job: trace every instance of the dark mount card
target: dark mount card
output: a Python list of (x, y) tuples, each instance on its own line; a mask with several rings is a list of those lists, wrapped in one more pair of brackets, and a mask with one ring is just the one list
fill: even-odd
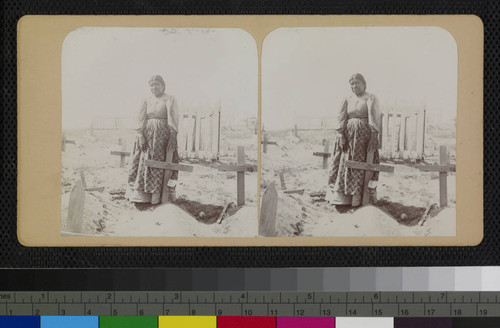
[[(2, 230), (0, 266), (5, 267), (192, 267), (296, 266), (370, 266), (493, 265), (498, 264), (498, 225), (490, 202), (497, 196), (488, 191), (494, 178), (494, 161), (491, 157), (493, 131), (496, 124), (492, 115), (492, 109), (498, 97), (492, 91), (493, 86), (491, 78), (498, 69), (493, 63), (498, 35), (493, 16), (499, 10), (495, 4), (465, 2), (446, 9), (441, 4), (423, 3), (423, 10), (388, 6), (370, 9), (360, 3), (354, 3), (348, 8), (341, 8), (335, 4), (321, 12), (309, 12), (320, 14), (344, 13), (355, 14), (460, 14), (477, 15), (484, 25), (484, 139), (484, 157), (486, 161), (484, 168), (484, 217), (483, 221), (482, 168), (482, 155), (481, 106), (476, 102), (466, 102), (458, 106), (456, 147), (472, 147), (470, 141), (479, 136), (478, 142), (471, 149), (456, 156), (457, 178), (460, 174), (461, 154), (465, 160), (461, 167), (469, 165), (476, 170), (461, 182), (457, 182), (457, 198), (464, 200), (460, 209), (460, 200), (451, 199), (457, 203), (456, 234), (445, 234), (429, 237), (401, 234), (364, 237), (350, 234), (319, 236), (306, 230), (300, 218), (280, 229), (279, 216), (274, 237), (254, 237), (231, 235), (226, 239), (224, 235), (188, 237), (174, 234), (173, 237), (155, 236), (148, 233), (130, 238), (129, 234), (114, 237), (107, 234), (96, 236), (87, 232), (74, 235), (61, 228), (62, 211), (60, 205), (51, 194), (54, 180), (60, 189), (61, 179), (39, 179), (45, 174), (44, 169), (60, 165), (60, 158), (54, 161), (54, 143), (58, 146), (57, 157), (60, 153), (60, 132), (53, 129), (61, 126), (61, 107), (60, 90), (56, 91), (54, 106), (49, 112), (45, 112), (46, 104), (38, 103), (38, 110), (45, 114), (45, 120), (36, 120), (44, 127), (32, 129), (22, 121), (36, 115), (36, 107), (29, 100), (30, 90), (47, 88), (45, 94), (52, 98), (50, 86), (37, 79), (27, 81), (41, 73), (50, 75), (55, 72), (23, 71), (23, 60), (16, 65), (16, 57), (26, 52), (20, 51), (16, 56), (16, 49), (22, 49), (22, 44), (16, 44), (16, 22), (24, 14), (92, 14), (96, 11), (82, 5), (70, 8), (66, 3), (51, 12), (51, 3), (43, 9), (21, 4), (6, 4), (7, 11), (11, 13), (4, 22), (4, 69), (3, 80), (6, 87), (4, 94), (5, 113), (3, 117), (5, 148), (3, 156), (4, 170), (3, 186), (5, 211), (2, 215)], [(98, 14), (149, 14), (153, 12), (133, 8), (135, 4), (113, 8), (113, 4), (108, 4)], [(30, 147), (38, 154), (42, 145), (29, 143), (32, 133), (38, 135), (40, 140), (46, 141), (48, 162), (44, 157), (31, 158), (29, 167), (26, 154)], [(227, 26), (235, 26), (239, 20), (250, 31), (252, 27), (252, 18), (247, 16), (227, 16)], [(193, 14), (188, 8), (173, 7), (155, 10), (154, 14)], [(364, 16), (365, 22), (356, 24), (356, 16), (338, 18), (344, 25), (369, 26), (370, 18)], [(126, 20), (121, 23), (119, 18), (114, 22), (110, 19), (107, 24), (97, 16), (95, 22), (80, 25), (105, 26), (124, 26)], [(237, 11), (223, 13), (275, 13), (278, 8), (268, 8), (263, 12), (242, 11), (240, 6)], [(478, 88), (477, 79), (468, 77), (477, 98), (483, 87)], [(21, 189), (28, 192), (30, 196), (14, 192), (17, 188), (16, 173), (22, 181)], [(263, 193), (266, 177), (262, 174), (255, 195)], [(149, 26), (172, 26), (166, 16), (165, 23), (145, 23)], [(16, 159), (16, 133), (23, 147), (17, 150), (19, 163)], [(87, 176), (88, 189), (94, 187), (94, 176)], [(96, 229), (105, 230), (107, 226), (97, 218)], [(192, 216), (204, 217), (209, 212), (197, 210)], [(292, 180), (288, 180), (291, 187), (280, 190), (299, 190)], [(389, 211), (394, 218), (404, 219), (406, 215)], [(259, 118), (266, 115), (265, 103), (261, 105)], [(284, 16), (279, 26), (296, 26), (285, 21)], [(42, 206), (38, 212), (32, 207), (33, 201)], [(302, 13), (312, 8), (297, 8), (295, 13)], [(246, 201), (258, 208), (260, 200)], [(392, 124), (397, 119), (403, 121), (402, 116), (392, 115)], [(403, 137), (402, 156), (408, 141)], [(464, 118), (460, 121), (462, 110), (470, 112)], [(244, 218), (258, 222), (258, 215)], [(56, 72), (54, 76), (62, 76), (64, 86), (64, 72)], [(311, 25), (314, 17), (303, 16), (295, 19), (311, 19)], [(219, 17), (218, 29), (226, 18)], [(234, 179), (234, 196), (236, 204), (236, 179)], [(253, 148), (260, 149), (258, 138)], [(248, 188), (248, 178), (251, 173), (244, 173)], [(30, 139), (21, 139), (23, 134), (30, 135)], [(67, 148), (75, 147), (71, 143), (65, 142)], [(379, 25), (387, 24), (388, 19), (380, 21)], [(88, 19), (93, 20), (91, 16), (73, 19)], [(259, 53), (264, 50), (258, 41)], [(120, 157), (111, 156), (120, 164)], [(231, 218), (231, 212), (226, 219), (225, 225)], [(263, 40), (263, 35), (257, 33), (259, 40)], [(459, 93), (457, 97), (464, 97), (465, 93)], [(264, 168), (264, 162), (260, 162), (260, 169)], [(459, 91), (462, 80), (457, 83)], [(42, 165), (33, 165), (38, 160)], [(275, 181), (281, 182), (278, 174)], [(16, 67), (21, 70), (19, 76)], [(15, 125), (20, 129), (15, 132)], [(257, 133), (262, 137), (262, 130)], [(353, 226), (360, 224), (354, 221)], [(56, 171), (61, 172), (60, 166)]]

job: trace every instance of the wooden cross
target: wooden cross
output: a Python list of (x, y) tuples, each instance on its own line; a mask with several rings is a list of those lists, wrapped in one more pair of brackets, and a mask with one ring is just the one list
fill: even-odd
[(278, 196), (275, 184), (272, 182), (265, 190), (262, 197), (260, 218), (259, 221), (259, 235), (265, 237), (271, 237), (275, 236), (276, 232), (276, 221), (278, 202)]
[(145, 161), (145, 165), (148, 167), (163, 169), (164, 171), (163, 183), (161, 203), (165, 203), (169, 202), (168, 193), (168, 188), (167, 184), (171, 176), (173, 170), (188, 172), (193, 172), (193, 166), (183, 164), (173, 163), (173, 156), (174, 150), (168, 149), (166, 155), (166, 161), (164, 162), (160, 161), (148, 160)]
[(111, 155), (119, 155), (120, 157), (120, 166), (121, 168), (125, 166), (125, 157), (127, 157), (131, 155), (129, 151), (128, 153), (126, 150), (126, 142), (122, 139), (120, 137), (119, 141), (119, 145), (121, 145), (121, 151), (111, 151)]
[(85, 173), (84, 169), (81, 169), (80, 172), (80, 174), (82, 186), (83, 187), (85, 191), (96, 191), (100, 192), (104, 191), (104, 187), (88, 187), (86, 182)]
[(280, 170), (279, 174), (281, 186), (282, 190), (286, 190), (286, 186), (284, 177), (284, 173), (281, 171)]
[(418, 170), (425, 172), (439, 172), (440, 197), (440, 206), (443, 207), (448, 205), (447, 192), (447, 176), (448, 172), (456, 172), (456, 168), (455, 165), (449, 165), (448, 155), (446, 146), (441, 145), (440, 148), (440, 165), (434, 165), (418, 166)]
[(393, 173), (395, 167), (387, 165), (373, 164), (374, 150), (372, 150), (367, 152), (367, 158), (366, 162), (346, 161), (345, 166), (349, 168), (363, 170), (365, 171), (363, 187), (362, 200), (362, 205), (367, 205), (369, 202), (369, 197), (368, 184), (372, 176), (374, 171)]
[(238, 153), (237, 158), (238, 164), (236, 165), (228, 164), (230, 165), (223, 165), (219, 166), (218, 171), (237, 171), (237, 206), (244, 205), (245, 203), (245, 191), (244, 176), (245, 172), (254, 172), (257, 170), (257, 166), (253, 165), (245, 164), (245, 155), (243, 146), (238, 146)]
[(287, 189), (286, 186), (284, 175), (283, 171), (280, 171), (279, 174), (282, 191), (283, 193), (288, 194), (296, 194), (294, 193), (301, 194), (301, 196), (304, 192), (304, 189)]
[(328, 158), (331, 157), (331, 153), (329, 151), (329, 143), (330, 142), (326, 141), (324, 143), (324, 151), (322, 152), (313, 152), (314, 157), (315, 156), (319, 156), (323, 157), (323, 161), (322, 168), (325, 169), (328, 167)]
[(271, 141), (268, 140), (267, 133), (264, 133), (263, 137), (263, 141), (262, 139), (261, 144), (263, 144), (263, 153), (267, 153), (267, 145), (277, 145), (277, 142)]
[(76, 144), (75, 141), (76, 140), (70, 140), (66, 138), (66, 134), (64, 133), (63, 132), (62, 139), (62, 151), (65, 151), (66, 144)]

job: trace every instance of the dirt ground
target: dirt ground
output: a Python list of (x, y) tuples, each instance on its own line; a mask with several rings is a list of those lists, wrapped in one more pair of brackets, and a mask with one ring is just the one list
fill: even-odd
[[(268, 131), (268, 140), (277, 142), (277, 145), (268, 145), (268, 152), (261, 157), (261, 193), (272, 181), (277, 185), (278, 194), (277, 236), (456, 236), (455, 173), (449, 174), (447, 179), (448, 187), (448, 207), (439, 209), (439, 173), (422, 172), (410, 165), (414, 163), (401, 163), (397, 161), (382, 161), (388, 165), (394, 165), (395, 169), (394, 173), (380, 173), (377, 191), (378, 203), (358, 208), (347, 206), (334, 207), (324, 201), (331, 161), (328, 169), (322, 169), (322, 158), (313, 156), (313, 152), (323, 152), (322, 139), (328, 139), (333, 144), (334, 132), (299, 130), (298, 138), (293, 136), (291, 131)], [(439, 163), (439, 145), (447, 145), (451, 164), (455, 161), (454, 131), (428, 128), (427, 132), (425, 164)], [(303, 195), (282, 193), (279, 175), (280, 170), (284, 174), (286, 189), (304, 189)], [(420, 222), (426, 211), (430, 212), (425, 222)]]
[[(245, 173), (245, 205), (236, 207), (236, 172), (219, 172), (216, 167), (222, 164), (236, 163), (237, 146), (245, 146), (246, 164), (257, 165), (257, 138), (253, 130), (237, 129), (223, 129), (221, 136), (221, 148), (219, 161), (180, 161), (185, 164), (193, 165), (193, 173), (180, 172), (176, 193), (178, 198), (175, 204), (171, 204), (136, 206), (128, 201), (125, 197), (127, 178), (127, 167), (120, 168), (120, 157), (109, 153), (121, 150), (118, 139), (122, 138), (126, 142), (128, 152), (133, 147), (134, 133), (130, 131), (95, 131), (93, 137), (85, 131), (66, 131), (67, 139), (75, 140), (75, 144), (66, 144), (66, 150), (62, 153), (61, 210), (61, 231), (67, 231), (67, 217), (70, 191), (80, 178), (80, 170), (84, 170), (87, 187), (104, 187), (103, 192), (95, 191), (86, 192), (85, 199), (82, 234), (113, 236), (191, 236), (256, 237), (258, 228), (257, 195), (257, 172)], [(220, 225), (216, 222), (223, 208), (229, 204), (227, 215)]]

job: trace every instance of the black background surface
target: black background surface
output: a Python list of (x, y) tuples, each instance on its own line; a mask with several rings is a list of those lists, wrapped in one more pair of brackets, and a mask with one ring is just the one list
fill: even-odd
[[(226, 1), (126, 1), (71, 0), (67, 1), (23, 1), (3, 0), (2, 57), (2, 104), (1, 109), (2, 139), (2, 165), (0, 193), (1, 210), (0, 223), (0, 268), (78, 268), (205, 267), (311, 267), (344, 266), (483, 266), (500, 264), (500, 223), (497, 211), (499, 200), (497, 189), (498, 176), (497, 161), (499, 126), (498, 114), (499, 96), (498, 34), (499, 6), (498, 0), (468, 1), (463, 0), (445, 1), (424, 0), (416, 1), (378, 1), (360, 0), (338, 1)], [(484, 217), (484, 240), (479, 246), (471, 247), (234, 247), (207, 248), (181, 247), (46, 248), (27, 248), (18, 243), (16, 231), (16, 204), (17, 200), (16, 181), (17, 144), (16, 139), (17, 124), (16, 93), (16, 25), (19, 18), (29, 14), (67, 14), (71, 15), (110, 14), (144, 14), (348, 14), (475, 14), (483, 20), (485, 32), (484, 103)]]

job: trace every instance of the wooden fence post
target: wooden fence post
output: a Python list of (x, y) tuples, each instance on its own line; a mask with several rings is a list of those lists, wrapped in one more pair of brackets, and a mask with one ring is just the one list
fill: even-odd
[(394, 111), (392, 114), (391, 135), (390, 157), (390, 158), (394, 158), (398, 149), (398, 143), (399, 139), (397, 125), (397, 115)]
[(387, 108), (384, 112), (383, 119), (383, 128), (382, 135), (383, 133), (382, 142), (383, 142), (382, 147), (382, 151), (383, 157), (387, 157), (388, 141), (389, 143), (388, 133), (389, 113), (388, 109)]
[(406, 132), (406, 115), (402, 113), (401, 114), (400, 128), (399, 145), (399, 150), (400, 156), (402, 159), (404, 151), (406, 150), (405, 146)]
[(196, 118), (194, 114), (190, 113), (188, 113), (188, 124), (187, 145), (187, 149), (188, 157), (187, 155), (188, 158), (190, 154), (195, 151), (195, 142), (196, 122)]
[(416, 148), (417, 156), (419, 159), (423, 159), (425, 150), (425, 128), (426, 112), (425, 107), (423, 107), (419, 110), (418, 115), (417, 121), (416, 142)]
[(201, 126), (201, 120), (200, 113), (198, 112), (196, 112), (195, 131), (195, 155), (196, 157), (200, 150)]
[(221, 109), (219, 105), (218, 109), (217, 122), (217, 158), (219, 157), (220, 149), (221, 128)]
[(184, 150), (186, 146), (185, 133), (186, 132), (184, 126), (184, 115), (185, 115), (182, 111), (179, 118), (177, 140), (178, 138), (178, 148), (179, 156), (183, 156)]

